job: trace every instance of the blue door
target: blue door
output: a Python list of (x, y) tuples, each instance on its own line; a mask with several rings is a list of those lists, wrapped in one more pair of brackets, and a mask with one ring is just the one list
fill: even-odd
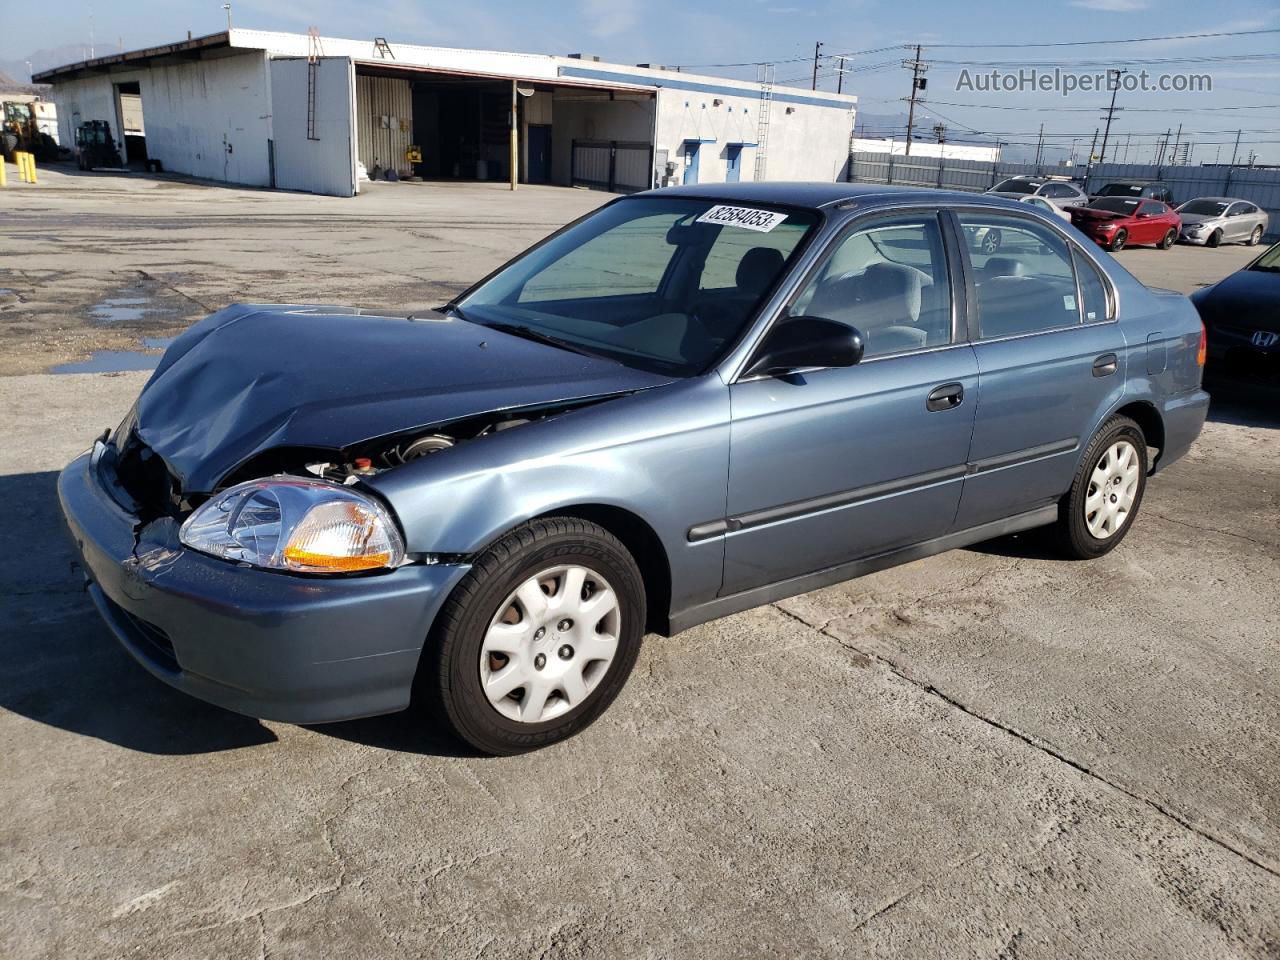
[(859, 226), (840, 241), (789, 308), (790, 315), (822, 316), (860, 329), (867, 347), (863, 361), (854, 367), (822, 369), (786, 377), (748, 377), (731, 385), (732, 418), (723, 592), (724, 596), (941, 536), (949, 531), (960, 501), (976, 407), (977, 365), (971, 345), (953, 336), (948, 263), (937, 217), (908, 215)]
[(550, 125), (536, 125), (530, 124), (527, 129), (528, 156), (527, 181), (534, 184), (549, 183), (551, 179), (551, 133), (552, 129)]
[(730, 144), (727, 148), (727, 157), (726, 182), (739, 182), (741, 178), (741, 164), (742, 144)]
[(683, 180), (685, 185), (698, 183), (700, 142), (695, 141), (685, 141), (685, 151), (686, 165)]
[[(1069, 489), (1080, 454), (1105, 411), (1113, 407), (1124, 392), (1126, 342), (1118, 323), (1108, 322), (1105, 289), (1095, 268), (1052, 230), (1032, 220), (1004, 214), (959, 213), (974, 283), (979, 336), (974, 345), (979, 371), (980, 401), (956, 528), (963, 529), (1052, 503)], [(995, 253), (985, 254), (981, 238), (992, 230), (997, 230), (1002, 239)], [(1077, 300), (1077, 272), (1077, 265), (1084, 312)]]

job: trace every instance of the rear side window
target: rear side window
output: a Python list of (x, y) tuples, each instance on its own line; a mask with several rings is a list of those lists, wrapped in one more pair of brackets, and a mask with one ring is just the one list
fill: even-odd
[(1088, 323), (1102, 322), (1109, 319), (1109, 311), (1106, 285), (1098, 269), (1079, 250), (1072, 250), (1078, 276), (1082, 303), (1083, 322)]
[(1030, 334), (1079, 324), (1081, 316), (1071, 252), (1065, 240), (1046, 226), (1022, 218), (962, 212), (959, 217), (973, 270), (980, 335), (984, 339)]

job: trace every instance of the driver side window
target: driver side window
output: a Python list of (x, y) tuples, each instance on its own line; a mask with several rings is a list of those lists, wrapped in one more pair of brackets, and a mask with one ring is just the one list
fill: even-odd
[(839, 241), (792, 307), (792, 314), (826, 318), (852, 326), (862, 333), (865, 359), (949, 344), (951, 340), (951, 299), (948, 273), (940, 228), (936, 216), (885, 221), (856, 231)]

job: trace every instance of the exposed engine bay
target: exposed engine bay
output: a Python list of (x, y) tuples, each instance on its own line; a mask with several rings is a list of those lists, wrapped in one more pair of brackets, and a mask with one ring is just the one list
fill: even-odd
[(362, 477), (375, 475), (381, 472), (449, 449), (461, 442), (477, 439), (530, 423), (564, 411), (560, 409), (552, 411), (541, 411), (527, 416), (511, 417), (493, 421), (474, 421), (451, 424), (445, 429), (397, 438), (389, 445), (387, 438), (365, 450), (352, 451), (359, 454), (339, 460), (325, 459), (308, 462), (304, 465), (306, 472), (321, 478), (344, 484), (357, 483)]

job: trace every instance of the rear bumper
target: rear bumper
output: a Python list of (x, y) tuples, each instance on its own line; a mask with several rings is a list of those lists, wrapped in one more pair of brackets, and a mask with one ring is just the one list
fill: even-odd
[(1209, 409), (1210, 395), (1202, 390), (1197, 390), (1167, 400), (1160, 406), (1164, 427), (1164, 445), (1153, 467), (1152, 473), (1160, 471), (1186, 454), (1200, 434)]
[(103, 619), (127, 651), (153, 675), (177, 689), (231, 710), (265, 719), (297, 723), (331, 722), (399, 710), (407, 707), (421, 650), (439, 607), (469, 568), (461, 565), (408, 565), (390, 573), (365, 577), (303, 578), (233, 565), (184, 548), (177, 541), (175, 523), (166, 519), (149, 524), (135, 544), (136, 520), (111, 498), (101, 483), (91, 453), (72, 461), (59, 477), (58, 490), (67, 525), (90, 584), (89, 591)]

